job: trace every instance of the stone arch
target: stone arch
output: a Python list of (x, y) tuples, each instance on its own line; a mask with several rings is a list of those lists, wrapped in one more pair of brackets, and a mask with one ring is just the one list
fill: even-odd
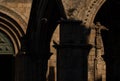
[(17, 12), (13, 9), (11, 9), (7, 7), (0, 4), (0, 12), (3, 13), (4, 13), (9, 16), (18, 23), (24, 32), (26, 32), (27, 27), (27, 23), (28, 21), (25, 16), (24, 16), (21, 14)]
[(14, 53), (13, 45), (9, 39), (10, 38), (1, 31), (0, 32), (0, 55), (13, 55)]
[(96, 14), (106, 0), (62, 0), (63, 2), (63, 4), (65, 11), (66, 14), (68, 19), (82, 20), (84, 25), (86, 25), (88, 28), (91, 24), (92, 26), (92, 24), (94, 20), (94, 18)]
[(95, 17), (98, 11), (105, 2), (107, 0), (90, 0), (86, 1), (86, 2), (84, 6), (83, 5), (84, 9), (81, 9), (81, 6), (79, 7), (78, 8), (79, 11), (78, 14), (79, 19), (83, 21), (84, 24), (88, 27), (92, 25)]
[(22, 36), (24, 35), (27, 27), (27, 24), (23, 17), (14, 11), (2, 5), (0, 5), (0, 31), (1, 31), (7, 35), (9, 37), (13, 44), (14, 48), (15, 55), (18, 53), (21, 48), (21, 41), (20, 41)]
[[(82, 19), (84, 24), (88, 27), (92, 27), (94, 25), (94, 21), (97, 14), (103, 5), (105, 4), (106, 0), (89, 0), (86, 7), (85, 6), (85, 10), (84, 14), (85, 14)], [(99, 75), (98, 74), (96, 78), (95, 68), (94, 70), (95, 67), (94, 62), (95, 64), (95, 60), (96, 56), (95, 58), (96, 50), (96, 48), (93, 47), (90, 51), (88, 58), (88, 79), (89, 81), (93, 81), (94, 79), (98, 79), (98, 78)], [(98, 62), (101, 62), (101, 64), (99, 64), (99, 68), (102, 64), (103, 66), (103, 68), (98, 69), (101, 70), (102, 74), (101, 72), (101, 76), (100, 79), (105, 80), (106, 80), (106, 74), (105, 76), (106, 72), (105, 74), (106, 70), (106, 66), (103, 60)], [(93, 29), (92, 29), (90, 34), (89, 41), (90, 44), (95, 45), (95, 41), (96, 31)]]
[(104, 54), (105, 53), (103, 57), (106, 63), (106, 75), (107, 81), (115, 81), (113, 80), (119, 81), (120, 79), (119, 75), (118, 75), (120, 71), (120, 64), (119, 64), (120, 62), (119, 57), (120, 59), (119, 55), (120, 51), (119, 52), (120, 48), (120, 35), (119, 37), (120, 31), (120, 15), (119, 17), (120, 11), (119, 13), (120, 7), (119, 0), (107, 0), (106, 2), (101, 8), (98, 12), (94, 20), (94, 22), (99, 21), (110, 30), (108, 31), (102, 31), (102, 38), (104, 45), (104, 52), (105, 50)]

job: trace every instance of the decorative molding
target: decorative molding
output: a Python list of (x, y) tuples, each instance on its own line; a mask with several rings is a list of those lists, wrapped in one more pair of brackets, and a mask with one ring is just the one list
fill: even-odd
[(7, 36), (5, 34), (1, 33), (0, 33), (0, 54), (14, 54), (13, 46), (8, 37), (7, 39)]
[(84, 25), (88, 26), (87, 27), (91, 26), (93, 22), (96, 15), (96, 14), (105, 1), (106, 0), (62, 0), (65, 11), (68, 18), (69, 19), (82, 20)]
[(18, 47), (16, 43), (14, 38), (13, 37), (8, 31), (0, 27), (0, 31), (3, 31), (9, 38), (12, 42), (14, 50), (14, 55), (18, 54), (20, 47)]
[(12, 18), (20, 25), (24, 32), (26, 32), (27, 26), (27, 21), (25, 17), (21, 14), (16, 12), (14, 9), (10, 9), (5, 6), (1, 4), (0, 5), (0, 12), (5, 14), (11, 17)]
[(86, 4), (86, 0), (62, 0), (62, 1), (64, 8), (66, 14), (68, 19), (69, 19), (82, 20), (78, 17), (80, 17), (79, 14), (82, 10), (83, 9), (85, 4)]
[[(0, 24), (4, 26), (2, 26), (0, 27), (0, 31), (4, 32), (10, 39), (12, 41), (15, 53), (15, 55), (18, 54), (18, 53), (21, 48), (21, 44), (20, 39), (25, 33), (27, 28), (27, 24), (25, 20), (21, 15), (14, 11), (2, 5), (0, 5), (0, 14), (1, 12), (0, 19), (1, 19)], [(17, 24), (19, 25), (16, 25)]]
[(83, 19), (84, 24), (87, 26), (91, 26), (93, 23), (95, 17), (97, 13), (106, 0), (91, 0), (91, 2), (88, 2), (91, 4), (88, 4), (88, 6), (86, 10), (85, 15)]

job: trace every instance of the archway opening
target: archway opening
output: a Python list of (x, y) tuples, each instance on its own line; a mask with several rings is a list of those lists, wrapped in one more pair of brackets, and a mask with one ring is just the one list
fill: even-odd
[(105, 53), (103, 58), (105, 59), (106, 63), (107, 81), (120, 81), (120, 79), (118, 75), (118, 74), (120, 71), (120, 61), (119, 59), (120, 55), (119, 57), (120, 51), (119, 52), (120, 48), (120, 35), (119, 37), (120, 33), (120, 17), (119, 13), (120, 15), (119, 9), (120, 11), (120, 1), (118, 0), (107, 0), (105, 3), (98, 12), (95, 18), (94, 22), (100, 21), (102, 25), (106, 26), (109, 30), (110, 31), (102, 31), (102, 36), (104, 45)]
[(0, 81), (14, 81), (14, 68), (15, 70), (14, 65), (14, 55), (13, 57), (14, 53), (13, 46), (10, 40), (9, 41), (9, 37), (1, 31), (0, 32), (0, 72), (1, 78), (0, 76)]
[[(25, 34), (26, 29), (27, 25), (27, 24), (23, 16), (22, 15), (17, 13), (9, 8), (6, 7), (2, 5), (0, 5), (0, 65), (1, 63), (0, 68), (0, 73), (2, 76), (0, 77), (0, 81), (12, 81), (19, 80), (19, 77), (17, 76), (21, 76), (23, 72), (20, 71), (24, 69), (23, 68), (24, 62), (23, 63), (24, 58), (20, 59), (18, 57), (20, 56), (17, 56), (20, 52), (21, 54), (20, 50), (22, 49), (21, 44), (22, 44), (22, 40), (21, 40), (22, 38)], [(21, 65), (22, 63), (23, 65)], [(20, 78), (21, 80), (21, 77)]]
[(0, 72), (1, 78), (0, 76), (0, 81), (14, 81), (14, 61), (13, 63), (14, 59), (13, 55), (7, 55), (1, 54), (0, 57)]

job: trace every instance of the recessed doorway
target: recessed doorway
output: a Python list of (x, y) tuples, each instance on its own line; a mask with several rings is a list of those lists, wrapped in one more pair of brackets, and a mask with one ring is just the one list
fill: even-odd
[(14, 72), (15, 68), (14, 55), (14, 48), (12, 43), (10, 39), (4, 32), (0, 31), (0, 81), (14, 81), (14, 76), (15, 72), (14, 74), (15, 70)]
[(1, 53), (0, 58), (0, 81), (14, 81), (14, 59), (13, 55), (2, 55)]

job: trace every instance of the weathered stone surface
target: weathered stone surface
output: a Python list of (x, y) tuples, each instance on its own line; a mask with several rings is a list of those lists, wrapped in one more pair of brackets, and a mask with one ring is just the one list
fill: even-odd
[(22, 17), (23, 15), (26, 19), (24, 20), (27, 22), (29, 18), (29, 15), (31, 7), (31, 2), (33, 1), (29, 0), (1, 0), (0, 3), (0, 5), (2, 5), (8, 8), (21, 15)]
[(31, 0), (0, 0), (0, 2), (9, 2), (14, 3), (12, 2), (21, 3), (27, 3), (33, 1)]
[(83, 5), (86, 5), (82, 3), (85, 3), (85, 0), (62, 0), (65, 11), (68, 18), (69, 19), (73, 19), (78, 20), (79, 19), (79, 15), (78, 17), (80, 10), (79, 8), (81, 7), (81, 9)]
[(65, 11), (68, 19), (82, 20), (84, 24), (88, 27), (92, 25), (94, 20), (94, 18), (97, 12), (101, 6), (105, 1), (106, 0), (62, 0)]
[[(93, 21), (95, 16), (97, 12), (101, 6), (105, 1), (106, 0), (62, 0), (64, 8), (65, 8), (65, 12), (67, 16), (68, 19), (81, 20), (84, 22), (82, 23), (88, 27), (91, 27), (93, 25)], [(27, 23), (29, 19), (29, 17), (31, 6), (32, 0), (0, 0), (0, 5), (7, 7), (9, 9), (17, 14)], [(88, 63), (88, 81), (94, 81), (94, 64), (95, 52), (95, 48), (92, 48), (89, 54), (88, 59), (89, 60)], [(51, 52), (53, 52), (53, 56), (51, 58), (49, 62), (49, 66), (57, 67), (56, 66), (56, 52), (54, 48), (52, 48), (53, 42), (52, 44), (53, 40), (54, 40), (58, 42), (59, 42), (59, 27), (55, 32), (52, 39), (51, 44)], [(94, 45), (95, 41), (94, 39), (95, 37), (95, 32), (96, 32), (95, 30), (91, 30), (91, 33), (89, 39), (89, 43)], [(0, 11), (7, 13), (6, 14), (11, 16), (11, 12), (7, 12), (7, 9), (5, 12), (5, 10), (0, 8)], [(15, 17), (11, 17), (14, 18), (16, 17), (16, 21), (23, 26), (24, 23), (19, 23), (21, 22), (17, 20), (19, 20), (18, 17), (14, 16)], [(27, 25), (24, 25), (23, 30), (26, 31)], [(103, 75), (101, 76), (105, 77), (105, 73), (103, 73)], [(104, 72), (104, 70), (102, 71)]]

